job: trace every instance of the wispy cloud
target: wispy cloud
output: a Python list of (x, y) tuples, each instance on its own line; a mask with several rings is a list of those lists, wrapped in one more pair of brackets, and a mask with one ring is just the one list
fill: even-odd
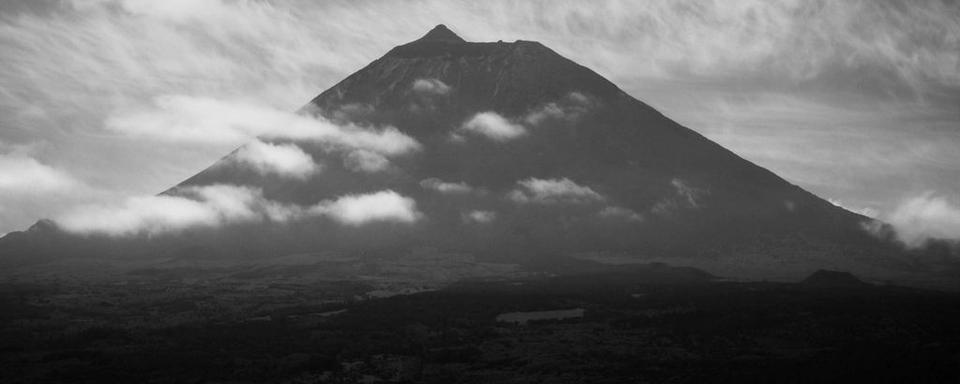
[(420, 181), (419, 185), (423, 188), (429, 190), (445, 194), (463, 194), (472, 192), (474, 189), (473, 187), (464, 182), (446, 182), (436, 178), (430, 178)]
[(496, 212), (483, 210), (471, 210), (473, 211), (466, 212), (461, 215), (461, 218), (464, 223), (471, 224), (487, 224), (493, 222), (497, 217)]
[(284, 222), (312, 217), (327, 217), (345, 225), (358, 226), (373, 222), (388, 222), (413, 223), (421, 217), (414, 200), (389, 190), (365, 194), (346, 195), (335, 199), (322, 201), (309, 207), (283, 203), (265, 198), (260, 188), (232, 185), (219, 184), (206, 186), (196, 186), (177, 188), (171, 195), (143, 196), (131, 197), (119, 204), (80, 206), (54, 219), (59, 227), (70, 232), (87, 235), (96, 234), (112, 236), (153, 235), (176, 233), (192, 228), (203, 227), (219, 227), (237, 223), (270, 221), (275, 222)]
[(452, 91), (453, 87), (436, 78), (421, 78), (414, 81), (410, 86), (409, 101), (409, 110), (414, 113), (431, 113), (437, 110), (438, 106), (443, 105)]
[(465, 135), (477, 136), (499, 142), (505, 142), (518, 139), (529, 134), (531, 129), (544, 124), (554, 122), (562, 122), (569, 123), (577, 120), (597, 104), (597, 100), (580, 92), (572, 92), (555, 101), (544, 103), (519, 116), (512, 118), (505, 117), (493, 111), (478, 112), (465, 121), (451, 134), (454, 141), (465, 141)]
[(129, 198), (118, 205), (83, 206), (60, 216), (54, 220), (63, 230), (81, 234), (103, 234), (113, 236), (124, 236), (140, 234), (156, 234), (176, 232), (195, 227), (212, 227), (230, 223), (245, 222), (267, 219), (269, 212), (277, 212), (278, 204), (265, 199), (259, 189), (229, 185), (214, 185), (201, 187), (191, 187), (179, 189), (176, 195), (142, 196)]
[(374, 173), (384, 171), (390, 167), (390, 161), (384, 156), (376, 152), (360, 149), (351, 152), (345, 156), (343, 162), (345, 167), (349, 170), (370, 173)]
[(838, 207), (842, 208), (851, 212), (859, 214), (866, 217), (873, 218), (878, 217), (879, 213), (877, 210), (869, 207), (855, 207), (849, 206), (842, 202), (838, 200), (832, 199), (827, 199), (830, 203)]
[(611, 218), (624, 220), (628, 221), (639, 222), (644, 221), (644, 217), (640, 214), (633, 210), (627, 208), (616, 206), (609, 206), (603, 208), (599, 213), (600, 216), (604, 218)]
[(431, 78), (424, 78), (422, 79), (418, 79), (411, 85), (411, 90), (417, 93), (431, 95), (446, 95), (453, 89), (448, 85), (439, 79)]
[(556, 204), (579, 204), (603, 201), (604, 197), (589, 187), (580, 185), (567, 178), (553, 179), (547, 179), (529, 178), (518, 182), (518, 188), (508, 193), (507, 197), (511, 200), (517, 203)]
[[(663, 216), (671, 216), (682, 210), (695, 209), (701, 206), (703, 198), (711, 194), (708, 189), (694, 187), (690, 185), (682, 179), (675, 178), (671, 180), (670, 185), (675, 189), (675, 194), (657, 201), (651, 209), (652, 213)], [(786, 202), (789, 210), (792, 210), (793, 202)]]
[(360, 149), (388, 155), (403, 155), (420, 149), (421, 145), (414, 139), (389, 126), (381, 129), (370, 129), (352, 125), (339, 125), (318, 116), (313, 117), (250, 104), (226, 102), (214, 99), (172, 95), (158, 98), (154, 106), (135, 112), (122, 113), (111, 117), (107, 122), (107, 127), (118, 133), (164, 141), (195, 143), (230, 143), (247, 141), (257, 137), (317, 142), (328, 146), (330, 150), (351, 150)]
[[(570, 0), (517, 2), (508, 0), (487, 2), (482, 6), (472, 6), (462, 1), (417, 1), (415, 7), (403, 4), (334, 1), (312, 4), (299, 1), (222, 1), (74, 0), (75, 8), (86, 13), (87, 18), (106, 18), (118, 29), (130, 27), (122, 23), (130, 18), (153, 25), (129, 37), (160, 37), (166, 23), (175, 26), (189, 25), (219, 40), (274, 41), (273, 46), (258, 47), (258, 52), (246, 56), (256, 62), (275, 61), (286, 66), (310, 67), (309, 62), (329, 64), (339, 59), (321, 54), (322, 50), (293, 51), (296, 45), (331, 49), (354, 43), (357, 50), (382, 51), (399, 42), (411, 40), (436, 23), (436, 14), (468, 38), (489, 41), (522, 37), (543, 41), (610, 73), (649, 75), (679, 74), (727, 74), (761, 69), (786, 76), (787, 82), (826, 76), (838, 70), (881, 68), (905, 82), (960, 81), (956, 69), (956, 45), (960, 30), (955, 21), (960, 11), (954, 2), (920, 0), (906, 7), (895, 1), (843, 2), (812, 2), (743, 0), (730, 3), (661, 0), (640, 2), (612, 0), (593, 5)], [(187, 43), (195, 43), (190, 31), (166, 38), (181, 38)], [(295, 39), (304, 36), (324, 36), (328, 39)], [(239, 46), (228, 54), (244, 55)], [(325, 15), (325, 23), (312, 22)], [(397, 42), (382, 41), (396, 36)], [(216, 45), (220, 51), (232, 48)]]
[(552, 121), (559, 121), (572, 122), (578, 119), (597, 103), (595, 99), (579, 92), (572, 92), (557, 101), (546, 103), (530, 111), (524, 116), (523, 121), (530, 125), (535, 126)]
[(942, 239), (960, 241), (960, 203), (945, 196), (936, 194), (931, 191), (905, 200), (893, 211), (882, 218), (894, 226), (897, 238), (909, 246), (914, 247), (920, 246), (930, 239)]

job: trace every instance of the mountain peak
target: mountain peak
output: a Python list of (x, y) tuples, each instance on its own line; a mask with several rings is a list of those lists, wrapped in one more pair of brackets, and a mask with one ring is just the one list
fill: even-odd
[(443, 24), (439, 24), (429, 31), (429, 32), (415, 42), (439, 42), (462, 43), (467, 42)]

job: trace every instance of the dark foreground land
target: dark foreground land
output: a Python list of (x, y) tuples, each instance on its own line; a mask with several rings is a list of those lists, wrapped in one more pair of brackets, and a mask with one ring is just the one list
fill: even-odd
[(63, 281), (0, 286), (0, 383), (56, 382), (253, 383), (376, 382), (473, 383), (776, 382), (960, 382), (960, 294), (863, 285), (841, 279), (803, 283), (749, 283), (716, 281), (695, 270), (650, 266), (614, 272), (459, 283), (438, 289), (396, 284), (390, 290), (361, 281), (275, 282), (244, 278), (188, 279), (144, 274), (121, 281), (82, 284)]

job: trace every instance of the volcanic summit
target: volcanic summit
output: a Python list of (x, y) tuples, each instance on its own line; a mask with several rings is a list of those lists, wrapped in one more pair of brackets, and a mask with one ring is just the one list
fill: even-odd
[(134, 234), (122, 238), (94, 233), (79, 235), (47, 225), (0, 240), (0, 253), (43, 260), (65, 257), (123, 255), (140, 258), (209, 255), (250, 260), (304, 253), (397, 254), (428, 252), (438, 258), (467, 255), (474, 260), (517, 263), (565, 258), (626, 262), (646, 260), (696, 266), (721, 275), (753, 277), (802, 277), (818, 269), (846, 269), (864, 276), (893, 276), (901, 272), (896, 248), (863, 232), (862, 223), (871, 219), (841, 209), (677, 123), (628, 94), (603, 77), (537, 42), (468, 42), (441, 24), (419, 39), (397, 47), (314, 98), (298, 112), (333, 132), (297, 137), (261, 137), (258, 143), (302, 150), (320, 166), (305, 178), (262, 173), (241, 160), (244, 147), (162, 194), (199, 200), (211, 187), (252, 189), (268, 204), (256, 203), (257, 218), (163, 234)]

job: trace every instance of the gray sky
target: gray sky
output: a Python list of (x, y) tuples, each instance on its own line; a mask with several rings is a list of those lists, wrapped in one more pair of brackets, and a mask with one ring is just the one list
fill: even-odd
[(54, 217), (94, 204), (108, 204), (132, 197), (157, 193), (199, 171), (259, 132), (254, 129), (225, 131), (196, 111), (271, 110), (292, 112), (326, 88), (398, 45), (417, 38), (435, 25), (443, 22), (469, 41), (536, 40), (593, 69), (672, 118), (799, 185), (842, 206), (883, 219), (915, 234), (960, 238), (960, 5), (953, 1), (718, 1), (436, 1), (4, 0), (0, 4), (0, 190), (0, 233), (23, 229), (42, 217)]

